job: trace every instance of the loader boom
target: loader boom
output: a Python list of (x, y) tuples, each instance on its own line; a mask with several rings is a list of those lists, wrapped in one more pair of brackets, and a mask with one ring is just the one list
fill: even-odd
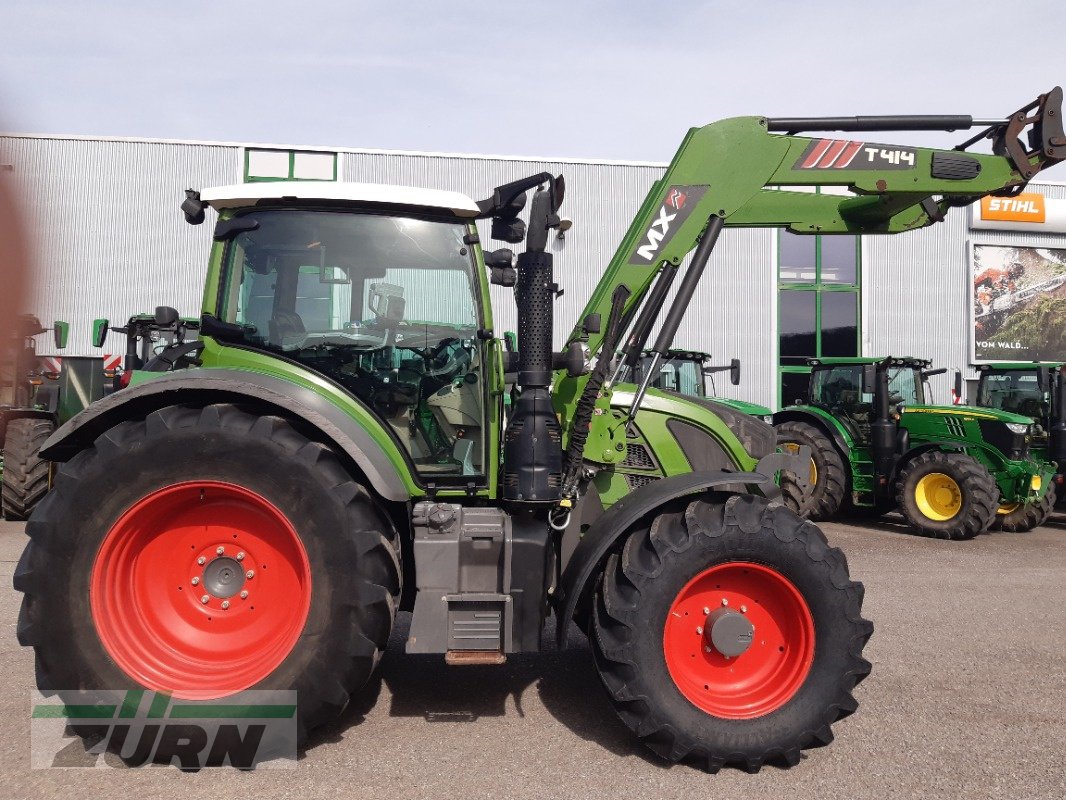
[[(731, 118), (689, 131), (661, 180), (653, 185), (579, 319), (598, 313), (606, 320), (615, 287), (625, 285), (631, 293), (625, 307), (629, 322), (665, 265), (678, 266), (701, 239), (713, 219), (720, 218), (726, 227), (781, 227), (800, 234), (890, 234), (922, 228), (940, 220), (951, 207), (966, 205), (988, 194), (1016, 194), (1038, 172), (1066, 157), (1061, 118), (1062, 90), (1059, 86), (1000, 122), (975, 121), (969, 116), (869, 117), (771, 119), (759, 117)], [(810, 138), (792, 134), (798, 130), (953, 130), (988, 125), (982, 133), (952, 151), (860, 141)], [(579, 322), (569, 340), (586, 340), (593, 355), (602, 345), (603, 333), (587, 333)], [(791, 191), (792, 186), (839, 186), (850, 190), (852, 196)], [(964, 148), (984, 138), (992, 139), (994, 154), (967, 153)], [(1021, 142), (1022, 131), (1028, 131), (1028, 147)]]

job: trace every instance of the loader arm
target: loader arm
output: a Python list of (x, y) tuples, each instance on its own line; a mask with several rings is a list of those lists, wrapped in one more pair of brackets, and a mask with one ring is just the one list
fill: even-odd
[[(980, 122), (966, 116), (925, 116), (782, 119), (747, 117), (727, 119), (689, 131), (661, 180), (655, 182), (593, 293), (569, 341), (584, 340), (593, 355), (600, 349), (604, 333), (586, 331), (581, 322), (593, 313), (607, 319), (615, 289), (624, 284), (630, 292), (623, 315), (628, 325), (658, 274), (668, 265), (678, 266), (699, 241), (715, 216), (727, 227), (782, 227), (799, 234), (889, 234), (918, 229), (941, 220), (951, 207), (967, 205), (988, 194), (1017, 194), (1034, 175), (1066, 157), (1062, 123), (1062, 89), (1057, 87), (1004, 120)], [(954, 150), (900, 146), (855, 140), (812, 138), (794, 135), (795, 130), (831, 131), (954, 130), (982, 126), (986, 129)], [(850, 190), (851, 196), (790, 191), (798, 186), (839, 186)], [(992, 139), (994, 154), (970, 153), (965, 148), (985, 138)], [(1027, 131), (1028, 145), (1020, 140)]]

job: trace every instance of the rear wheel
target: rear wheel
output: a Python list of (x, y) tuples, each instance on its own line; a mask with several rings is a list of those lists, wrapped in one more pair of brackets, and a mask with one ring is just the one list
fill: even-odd
[(296, 689), (298, 735), (337, 716), (376, 666), (391, 630), (400, 576), (391, 526), (363, 487), (349, 476), (329, 448), (305, 438), (280, 417), (251, 415), (229, 404), (203, 408), (169, 407), (151, 414), (145, 421), (123, 423), (99, 437), (93, 446), (60, 468), (55, 485), (28, 526), (29, 542), (16, 571), (15, 587), (25, 593), (18, 626), (19, 642), (34, 647), (41, 690), (144, 688), (191, 700), (223, 698), (246, 689)]
[(1027, 532), (1041, 525), (1048, 519), (1054, 508), (1056, 500), (1056, 485), (1051, 484), (1044, 496), (1037, 500), (1022, 504), (1014, 504), (1000, 507), (990, 529), (1010, 532)]
[(828, 744), (832, 739), (830, 725), (858, 707), (851, 690), (868, 674), (871, 665), (860, 656), (873, 626), (861, 617), (863, 585), (850, 581), (844, 554), (828, 545), (820, 530), (784, 507), (753, 496), (733, 496), (720, 503), (711, 498), (690, 502), (683, 511), (658, 515), (649, 527), (631, 533), (621, 553), (610, 556), (594, 604), (592, 644), (600, 674), (622, 720), (653, 750), (668, 760), (696, 760), (712, 772), (729, 763), (755, 772), (767, 761), (791, 766), (799, 762), (801, 749)]
[(985, 467), (970, 457), (960, 453), (940, 451), (927, 451), (914, 458), (904, 466), (896, 483), (897, 504), (910, 525), (924, 535), (948, 539), (969, 539), (987, 530), (992, 523), (998, 507), (999, 489), (994, 479)]
[(49, 462), (40, 458), (39, 452), (42, 445), (55, 430), (53, 420), (40, 418), (20, 418), (9, 422), (5, 436), (3, 453), (4, 461), (2, 480), (2, 505), (4, 518), (11, 520), (26, 520), (49, 487)]
[(794, 474), (783, 470), (780, 479), (784, 503), (793, 511), (814, 520), (823, 520), (831, 518), (840, 510), (847, 493), (847, 480), (844, 461), (834, 444), (820, 429), (807, 423), (795, 421), (788, 421), (776, 426), (778, 446), (787, 451), (798, 452), (800, 446), (808, 446), (812, 452), (809, 476), (810, 487), (805, 489), (798, 483)]

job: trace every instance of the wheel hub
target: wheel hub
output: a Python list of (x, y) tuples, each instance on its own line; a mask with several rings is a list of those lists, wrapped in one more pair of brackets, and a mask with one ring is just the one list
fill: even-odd
[(748, 618), (741, 613), (728, 608), (719, 608), (707, 616), (705, 629), (709, 634), (710, 641), (715, 650), (724, 656), (732, 658), (741, 655), (748, 650), (754, 638), (755, 627)]
[(215, 597), (225, 599), (233, 596), (239, 593), (244, 585), (246, 578), (241, 564), (236, 559), (226, 556), (216, 558), (208, 563), (203, 570), (201, 579), (204, 590)]

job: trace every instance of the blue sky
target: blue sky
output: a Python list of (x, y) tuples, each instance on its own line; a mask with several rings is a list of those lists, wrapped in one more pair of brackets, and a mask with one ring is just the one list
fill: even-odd
[[(708, 2), (634, 3), (314, 2), (85, 2), (0, 0), (0, 131), (291, 143), (392, 149), (668, 161), (687, 128), (727, 116), (901, 113), (964, 113), (1001, 117), (1066, 78), (1062, 33), (1066, 12), (1061, 3), (945, 2)], [(903, 137), (893, 134), (891, 141), (951, 144), (962, 135)]]

